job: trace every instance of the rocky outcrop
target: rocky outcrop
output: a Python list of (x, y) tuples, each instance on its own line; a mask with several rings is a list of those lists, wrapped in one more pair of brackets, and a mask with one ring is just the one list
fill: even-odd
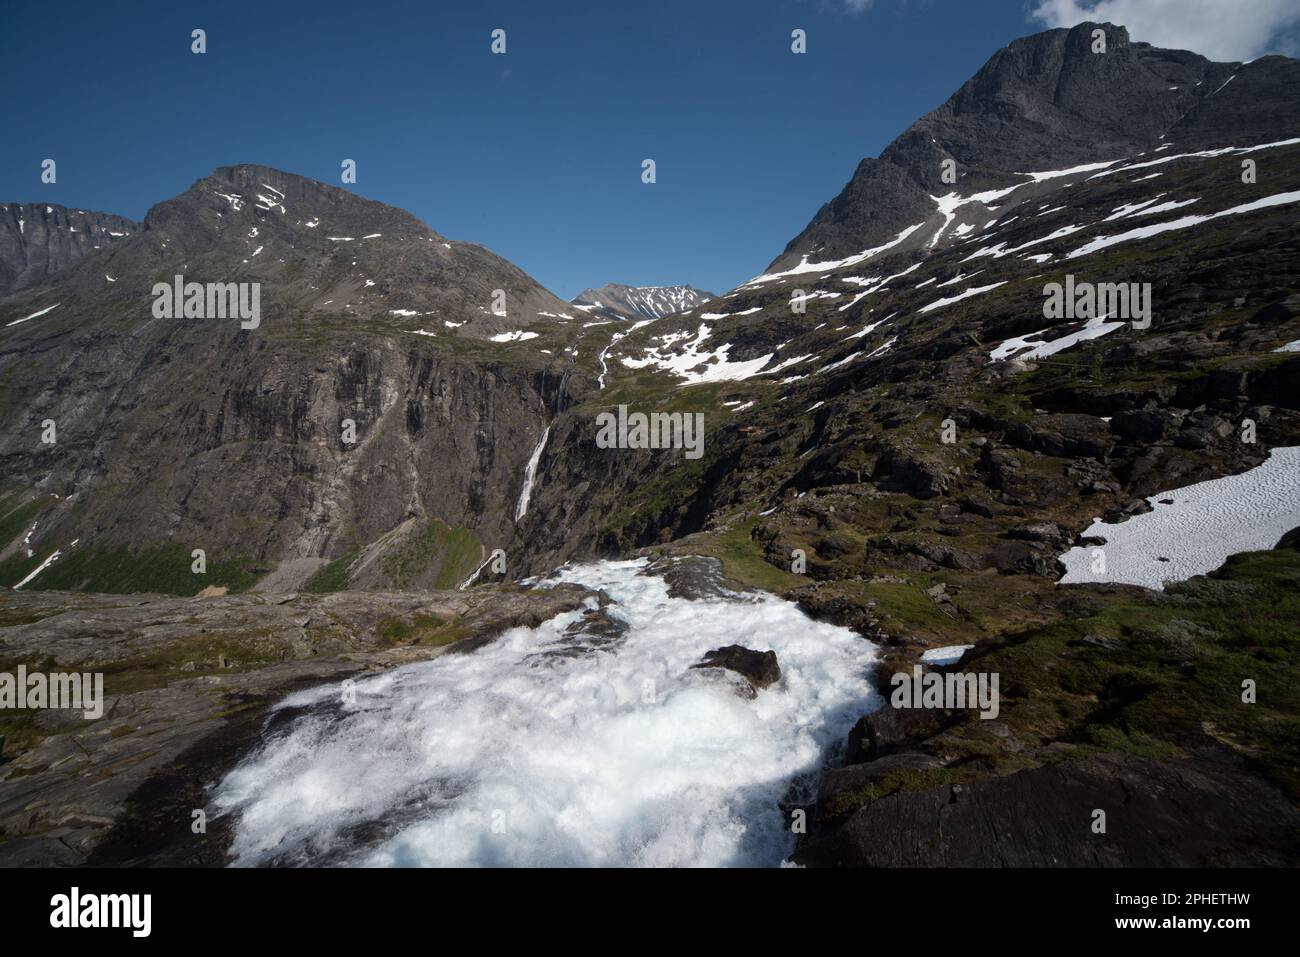
[(760, 652), (738, 645), (730, 645), (707, 652), (701, 662), (692, 667), (699, 669), (707, 669), (716, 668), (725, 669), (740, 675), (756, 690), (761, 690), (779, 681), (781, 673), (775, 652), (771, 651)]
[[(1295, 861), (1300, 811), (1270, 784), (1243, 772), (1243, 760), (1220, 749), (1207, 748), (1185, 759), (1164, 764), (1118, 753), (1076, 763), (1056, 764), (969, 784), (939, 786), (890, 794), (853, 813), (832, 838), (813, 839), (795, 855), (798, 862), (811, 866), (912, 867), (1177, 867), (1284, 866)], [(829, 774), (832, 789), (872, 782), (884, 776), (873, 772), (874, 763)], [(1097, 810), (1105, 812), (1105, 834), (1092, 831)], [(932, 767), (918, 758), (906, 763), (908, 769)], [(891, 771), (905, 756), (889, 759)]]
[[(121, 550), (146, 556), (173, 543), (243, 567), (255, 577), (301, 559), (341, 559), (402, 528), (385, 560), (366, 565), (368, 587), (455, 586), (497, 546), (521, 560), (514, 518), (529, 455), (548, 422), (586, 388), (565, 362), (491, 336), (522, 334), (533, 322), (553, 323), (566, 306), (517, 268), (477, 245), (447, 241), (406, 212), (270, 167), (222, 167), (180, 196), (150, 209), (144, 230), (0, 301), (0, 413), (15, 426), (0, 439), (0, 472), (48, 500), (30, 547), (44, 555), (63, 548), (64, 587), (105, 587), (96, 575), (72, 576), (78, 564), (100, 565)], [(152, 312), (152, 284), (178, 274), (191, 281), (259, 283), (261, 315), (257, 328), (243, 329), (238, 318), (157, 318)], [(58, 424), (57, 445), (30, 441), (46, 420)], [(492, 311), (495, 290), (504, 294), (504, 316)], [(9, 326), (5, 322), (49, 307), (46, 314)]]

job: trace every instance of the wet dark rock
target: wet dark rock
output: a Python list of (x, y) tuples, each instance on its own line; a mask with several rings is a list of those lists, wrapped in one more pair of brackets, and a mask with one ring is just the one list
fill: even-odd
[(891, 774), (901, 771), (930, 770), (941, 766), (941, 762), (932, 755), (916, 752), (901, 752), (885, 755), (868, 761), (825, 770), (821, 776), (817, 794), (818, 805), (823, 807), (834, 803), (837, 798), (847, 795), (873, 784), (877, 784)]
[(1300, 527), (1292, 529), (1284, 534), (1274, 546), (1274, 548), (1285, 548), (1300, 549)]
[(661, 576), (668, 585), (670, 597), (698, 600), (722, 597), (734, 593), (724, 583), (722, 563), (716, 558), (700, 556), (686, 556), (653, 562), (646, 568), (645, 574)]
[(937, 709), (895, 709), (886, 702), (883, 707), (861, 718), (850, 731), (846, 743), (845, 764), (856, 764), (908, 749), (909, 744), (918, 742), (941, 730), (951, 719), (951, 712)]
[(738, 645), (731, 645), (712, 650), (705, 654), (701, 662), (691, 667), (699, 669), (710, 668), (723, 668), (734, 672), (745, 678), (754, 689), (766, 688), (780, 680), (780, 669), (775, 652), (771, 651), (760, 652)]
[(802, 610), (814, 619), (845, 627), (872, 640), (887, 641), (888, 637), (881, 632), (879, 621), (872, 612), (870, 605), (865, 605), (856, 595), (846, 595), (834, 588), (806, 586), (784, 593), (786, 598), (797, 603)]

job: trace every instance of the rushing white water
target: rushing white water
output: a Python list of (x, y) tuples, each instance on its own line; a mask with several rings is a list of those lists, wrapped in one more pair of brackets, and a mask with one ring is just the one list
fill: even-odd
[(600, 366), (600, 372), (598, 378), (598, 387), (603, 390), (605, 387), (605, 379), (608, 372), (607, 361), (607, 355), (614, 345), (629, 333), (614, 333), (609, 342), (599, 354), (598, 359)]
[(522, 519), (526, 514), (538, 467), (542, 453), (548, 439), (550, 426), (548, 425), (545, 429), (526, 466), (523, 486), (516, 510), (516, 521)]
[[(551, 579), (603, 589), (614, 602), (606, 610), (622, 634), (583, 625), (583, 612), (564, 614), (536, 628), (515, 628), (474, 653), (442, 657), (355, 682), (355, 704), (346, 704), (338, 684), (293, 695), (277, 708), (303, 708), (217, 786), (213, 800), (218, 812), (234, 814), (233, 861), (237, 864), (668, 866), (778, 865), (793, 849), (788, 817), (777, 807), (793, 785), (805, 785), (860, 715), (878, 704), (866, 674), (877, 648), (847, 629), (811, 621), (792, 604), (770, 595), (720, 592), (699, 601), (669, 596), (668, 586), (639, 560), (564, 568)], [(777, 652), (780, 681), (748, 698), (736, 692), (739, 677), (716, 669), (692, 669), (706, 651), (733, 643)]]

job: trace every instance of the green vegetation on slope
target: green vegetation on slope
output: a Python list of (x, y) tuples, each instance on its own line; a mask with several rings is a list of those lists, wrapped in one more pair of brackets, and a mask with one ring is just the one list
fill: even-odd
[[(859, 791), (839, 797), (833, 812), (843, 814), (893, 792), (968, 781), (1056, 761), (1081, 759), (1100, 752), (1122, 752), (1160, 761), (1213, 741), (1233, 750), (1294, 800), (1300, 799), (1300, 550), (1281, 549), (1233, 555), (1219, 571), (1151, 593), (1129, 588), (1116, 595), (1077, 589), (1070, 617), (1012, 635), (963, 659), (962, 671), (998, 673), (1002, 708), (997, 722), (984, 722), (973, 713), (918, 749), (940, 748), (954, 763), (932, 771), (901, 771)], [(1257, 702), (1243, 703), (1243, 681), (1255, 682)], [(1010, 736), (996, 734), (994, 723), (1010, 730)]]
[(480, 563), (481, 545), (476, 535), (468, 529), (450, 526), (438, 519), (431, 519), (413, 534), (409, 536), (381, 559), (383, 571), (398, 589), (407, 587), (436, 564), (438, 570), (431, 586), (437, 589), (452, 589), (471, 574)]
[[(152, 592), (185, 596), (193, 595), (210, 586), (225, 586), (232, 592), (244, 591), (256, 581), (259, 571), (247, 560), (240, 558), (215, 559), (209, 555), (206, 574), (196, 574), (191, 571), (192, 559), (187, 547), (172, 543), (133, 554), (126, 548), (66, 551), (35, 579), (24, 586), (25, 590), (76, 590), (120, 594), (136, 592)], [(30, 558), (20, 554), (0, 563), (0, 585), (13, 586), (43, 562), (49, 555), (38, 553)]]
[(317, 570), (302, 586), (302, 591), (306, 593), (326, 593), (346, 590), (350, 580), (350, 567), (360, 554), (360, 550), (353, 550)]

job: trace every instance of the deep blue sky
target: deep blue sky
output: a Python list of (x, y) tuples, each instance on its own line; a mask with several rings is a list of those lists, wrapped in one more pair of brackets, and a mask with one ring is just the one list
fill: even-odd
[[(913, 120), (941, 103), (1002, 44), (1042, 28), (1018, 0), (881, 0), (857, 13), (843, 0), (607, 0), (603, 2), (412, 2), (318, 0), (310, 4), (233, 0), (217, 3), (135, 2), (6, 3), (0, 50), (5, 105), (0, 163), (0, 201), (48, 201), (142, 218), (150, 205), (179, 193), (216, 166), (255, 161), (338, 184), (341, 159), (358, 160), (358, 193), (408, 209), (447, 237), (480, 242), (516, 263), (563, 298), (608, 281), (644, 284), (691, 283), (718, 293), (759, 272), (844, 184), (861, 157), (877, 153)], [(40, 184), (40, 162), (48, 156), (58, 160), (58, 184)], [(790, 53), (790, 31), (799, 26), (808, 32), (808, 54)], [(190, 54), (190, 30), (207, 29), (208, 53)], [(508, 54), (490, 54), (490, 31), (507, 29)], [(657, 161), (658, 183), (641, 184), (641, 160)]]

